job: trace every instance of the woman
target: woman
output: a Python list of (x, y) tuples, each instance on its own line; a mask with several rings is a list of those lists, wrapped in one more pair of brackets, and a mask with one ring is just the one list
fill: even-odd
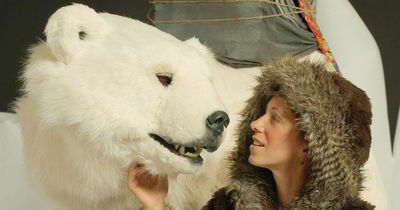
[[(285, 58), (274, 62), (264, 68), (262, 75), (258, 79), (258, 83), (242, 114), (242, 120), (237, 132), (237, 146), (231, 157), (231, 184), (217, 191), (213, 197), (203, 209), (363, 209), (373, 209), (372, 205), (360, 199), (359, 193), (362, 188), (363, 177), (361, 168), (368, 159), (371, 140), (370, 132), (371, 110), (369, 99), (363, 91), (338, 75), (325, 71), (325, 66), (321, 64), (315, 64), (307, 61), (299, 63), (293, 58)], [(139, 188), (131, 187), (135, 195)]]

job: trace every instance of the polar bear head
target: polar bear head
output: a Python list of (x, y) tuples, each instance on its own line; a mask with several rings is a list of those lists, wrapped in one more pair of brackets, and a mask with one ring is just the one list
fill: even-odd
[(32, 133), (40, 133), (42, 139), (62, 142), (66, 154), (82, 155), (84, 153), (97, 161), (104, 161), (119, 165), (123, 168), (135, 163), (143, 163), (147, 169), (156, 174), (193, 173), (202, 165), (203, 160), (199, 153), (214, 152), (221, 143), (225, 127), (230, 123), (224, 107), (212, 84), (211, 77), (214, 60), (211, 53), (194, 38), (183, 42), (153, 27), (132, 19), (105, 13), (97, 13), (85, 5), (75, 4), (60, 9), (51, 16), (45, 29), (46, 40), (33, 47), (22, 77), (24, 84), (24, 95), (17, 103), (20, 115), (26, 114), (28, 109), (35, 121)]

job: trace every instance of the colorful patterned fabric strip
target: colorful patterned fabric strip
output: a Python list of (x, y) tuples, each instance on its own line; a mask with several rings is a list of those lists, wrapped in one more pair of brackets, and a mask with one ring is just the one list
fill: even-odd
[(322, 54), (324, 54), (327, 58), (328, 59), (327, 70), (331, 72), (336, 72), (340, 74), (340, 71), (336, 61), (335, 60), (332, 52), (328, 46), (326, 41), (323, 36), (316, 22), (315, 15), (313, 8), (309, 0), (298, 0), (299, 7), (303, 9), (304, 9), (304, 13), (301, 13), (301, 14), (307, 25), (309, 29), (313, 34), (317, 42), (319, 48)]

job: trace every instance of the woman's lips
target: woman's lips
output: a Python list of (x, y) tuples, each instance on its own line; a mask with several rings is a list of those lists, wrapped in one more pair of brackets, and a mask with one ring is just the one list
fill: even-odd
[(253, 136), (252, 138), (253, 142), (252, 145), (259, 147), (264, 147), (264, 143), (263, 145), (258, 139), (257, 141), (257, 138)]

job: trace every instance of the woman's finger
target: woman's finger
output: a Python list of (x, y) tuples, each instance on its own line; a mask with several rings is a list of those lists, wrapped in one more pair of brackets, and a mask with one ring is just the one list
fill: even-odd
[(142, 164), (138, 164), (129, 170), (128, 179), (128, 184), (130, 188), (135, 188), (139, 185), (141, 181), (140, 178), (140, 174), (143, 174), (145, 172)]

